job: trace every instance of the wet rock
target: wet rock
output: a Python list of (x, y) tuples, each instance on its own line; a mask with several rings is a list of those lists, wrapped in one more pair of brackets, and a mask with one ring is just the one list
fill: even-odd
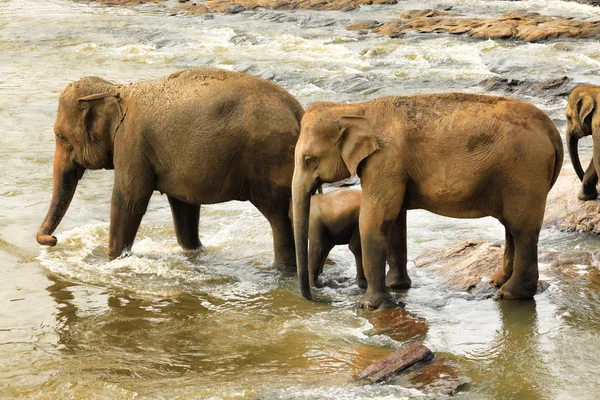
[(374, 383), (383, 381), (392, 377), (413, 365), (419, 362), (425, 362), (430, 361), (433, 357), (433, 353), (419, 341), (414, 341), (407, 344), (387, 357), (369, 366), (357, 375), (357, 379), (369, 383)]
[(417, 256), (414, 262), (415, 267), (429, 270), (438, 274), (447, 287), (457, 290), (471, 292), (475, 292), (481, 295), (485, 294), (494, 295), (496, 290), (492, 285), (488, 283), (495, 272), (501, 265), (503, 253), (500, 243), (492, 243), (479, 240), (467, 240), (455, 246), (443, 249), (427, 249)]
[(482, 87), (487, 91), (501, 92), (505, 94), (516, 94), (530, 96), (568, 96), (575, 86), (571, 79), (566, 76), (559, 77), (544, 81), (538, 82), (513, 79), (501, 77), (495, 77), (487, 78), (477, 84)]
[(581, 201), (576, 197), (581, 188), (581, 182), (571, 168), (567, 167), (561, 171), (561, 174), (548, 196), (544, 220), (544, 226), (557, 228), (563, 231), (574, 232), (574, 231), (595, 234), (600, 234), (600, 201)]
[(235, 45), (255, 45), (259, 43), (260, 42), (255, 36), (248, 34), (239, 34), (234, 36), (229, 39), (229, 42)]
[[(504, 250), (500, 243), (487, 242), (480, 240), (466, 240), (454, 246), (442, 249), (426, 249), (415, 258), (414, 264), (416, 268), (421, 268), (437, 274), (445, 285), (451, 289), (470, 293), (473, 299), (482, 299), (491, 297), (497, 294), (498, 288), (491, 284), (490, 281), (495, 272), (501, 267)], [(550, 285), (539, 280), (537, 294), (544, 292)], [(538, 251), (539, 256), (546, 254), (542, 251)]]
[[(352, 11), (363, 5), (380, 4), (396, 4), (398, 0), (234, 0), (210, 0), (205, 2), (197, 2), (197, 6), (205, 6), (209, 13), (233, 14), (249, 10), (267, 9), (268, 10), (294, 10), (298, 9), (305, 10), (328, 11)], [(192, 7), (186, 7), (184, 6), (180, 9), (198, 14)]]
[(391, 379), (389, 383), (394, 384), (399, 384), (405, 387), (414, 388), (426, 393), (450, 396), (456, 394), (465, 384), (469, 383), (469, 379), (458, 375), (450, 360), (443, 356), (437, 356), (429, 363), (419, 363), (410, 368), (402, 374)]
[(428, 330), (428, 325), (425, 319), (418, 317), (406, 309), (397, 307), (395, 308), (381, 308), (375, 311), (369, 313), (369, 321), (374, 327), (372, 333), (385, 335), (395, 340), (400, 342), (417, 339), (424, 340)]
[(95, 0), (99, 3), (109, 5), (132, 5), (150, 3), (157, 3), (165, 0)]
[[(600, 21), (587, 21), (543, 15), (529, 12), (514, 12), (499, 17), (485, 18), (469, 18), (454, 14), (450, 14), (435, 10), (412, 10), (401, 15), (401, 19), (387, 22), (378, 27), (367, 29), (372, 32), (388, 36), (393, 36), (405, 31), (415, 31), (421, 33), (437, 33), (466, 34), (475, 38), (488, 39), (505, 39), (520, 40), (530, 42), (538, 42), (550, 39), (567, 38), (592, 38), (600, 36)], [(352, 29), (362, 28), (351, 25), (345, 28)]]

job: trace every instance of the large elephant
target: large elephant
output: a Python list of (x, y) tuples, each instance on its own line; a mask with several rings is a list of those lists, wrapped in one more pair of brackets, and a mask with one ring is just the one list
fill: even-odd
[[(597, 172), (600, 168), (600, 114), (598, 110), (600, 98), (600, 87), (588, 85), (578, 87), (573, 90), (569, 97), (566, 112), (567, 124), (566, 133), (569, 156), (574, 169), (582, 183), (582, 187), (577, 197), (581, 200), (595, 200), (598, 196), (597, 186), (598, 180), (598, 176)], [(587, 135), (592, 135), (593, 141), (593, 157), (584, 174), (580, 161), (578, 151), (578, 140)]]
[(272, 227), (276, 266), (294, 268), (296, 263), (292, 226), (288, 216), (294, 161), (294, 149), (299, 134), (303, 108), (292, 95), (271, 82), (242, 73), (208, 69), (178, 72), (159, 79), (126, 85), (114, 84), (97, 77), (88, 77), (68, 86), (60, 97), (57, 118), (54, 128), (56, 142), (52, 201), (46, 217), (37, 233), (37, 240), (40, 244), (54, 246), (57, 240), (52, 235), (68, 208), (79, 180), (86, 169), (115, 169), (114, 183), (111, 204), (108, 257), (114, 259), (131, 247), (152, 193), (156, 190), (167, 195), (171, 208), (178, 242), (185, 250), (201, 247), (198, 232), (200, 205), (236, 200), (252, 202), (267, 219)]
[[(361, 179), (363, 191), (359, 220), (364, 270), (369, 287), (361, 300), (363, 307), (376, 307), (391, 296), (386, 286), (385, 273), (386, 252), (391, 227), (395, 225), (399, 232), (406, 231), (406, 209), (425, 209), (441, 215), (462, 218), (495, 217), (505, 226), (506, 240), (503, 264), (492, 279), (505, 298), (532, 298), (536, 291), (538, 277), (537, 244), (543, 218), (547, 194), (556, 180), (562, 165), (563, 149), (560, 135), (551, 120), (541, 111), (529, 103), (506, 98), (460, 93), (439, 94), (381, 98), (366, 103), (352, 104), (317, 103), (308, 108), (302, 120), (301, 132), (296, 148), (292, 193), (298, 274), (303, 297), (311, 298), (307, 267), (307, 240), (310, 194), (320, 183), (338, 181), (357, 173)], [(389, 240), (389, 258), (397, 260), (397, 279), (387, 283), (391, 287), (406, 287), (406, 236), (399, 236), (396, 241)]]

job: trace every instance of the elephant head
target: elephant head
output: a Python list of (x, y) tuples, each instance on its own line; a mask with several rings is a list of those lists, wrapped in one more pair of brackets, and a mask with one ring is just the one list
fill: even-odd
[(326, 103), (318, 103), (309, 108), (302, 119), (300, 136), (295, 149), (295, 165), (292, 184), (293, 220), (298, 276), (302, 295), (307, 299), (311, 299), (308, 265), (308, 238), (310, 203), (310, 197), (321, 184), (340, 181), (356, 174), (360, 163), (379, 148), (370, 121), (363, 116), (365, 112), (355, 106), (342, 106)]
[(115, 85), (96, 77), (88, 77), (68, 86), (60, 97), (57, 118), (54, 126), (55, 140), (55, 150), (53, 168), (53, 190), (51, 203), (47, 214), (36, 235), (37, 242), (43, 245), (55, 246), (57, 240), (52, 234), (64, 216), (74, 195), (78, 183), (86, 169), (113, 169), (113, 136), (124, 117), (123, 108), (119, 103), (120, 97)]
[(583, 180), (584, 172), (581, 165), (578, 152), (578, 141), (583, 137), (589, 135), (593, 135), (594, 145), (594, 150), (593, 161), (596, 167), (596, 171), (600, 171), (600, 143), (596, 144), (596, 141), (600, 140), (600, 136), (594, 137), (600, 134), (600, 114), (596, 112), (598, 105), (598, 99), (600, 92), (600, 87), (590, 86), (582, 86), (574, 89), (569, 97), (566, 112), (567, 123), (566, 134), (568, 150), (572, 165), (580, 180)]

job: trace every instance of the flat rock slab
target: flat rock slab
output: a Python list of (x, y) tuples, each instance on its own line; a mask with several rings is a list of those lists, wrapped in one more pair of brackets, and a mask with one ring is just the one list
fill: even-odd
[(419, 362), (423, 362), (430, 361), (433, 357), (433, 353), (419, 341), (414, 341), (407, 344), (387, 357), (371, 365), (357, 375), (357, 379), (363, 381), (370, 383), (380, 382), (388, 379)]
[(576, 197), (581, 188), (581, 182), (571, 168), (567, 167), (561, 171), (561, 174), (548, 196), (544, 222), (544, 226), (557, 228), (563, 231), (588, 233), (595, 234), (600, 234), (600, 200), (582, 201)]
[[(498, 290), (488, 282), (501, 264), (504, 250), (500, 243), (489, 242), (478, 240), (466, 240), (454, 246), (441, 249), (434, 248), (426, 249), (416, 257), (414, 263), (416, 268), (420, 268), (436, 274), (447, 287), (453, 290), (472, 293), (474, 299), (492, 297)], [(540, 249), (538, 253), (539, 268), (547, 275), (570, 277), (582, 276), (579, 272), (571, 273), (573, 266), (580, 266), (589, 271), (589, 279), (596, 279), (600, 265), (600, 250), (593, 252), (580, 251), (566, 252), (551, 251)], [(538, 284), (538, 294), (546, 290), (549, 285), (541, 280)]]
[(180, 7), (183, 10), (195, 14), (205, 14), (209, 13), (228, 14), (235, 14), (241, 12), (261, 9), (274, 10), (304, 10), (327, 11), (352, 11), (363, 5), (380, 4), (396, 4), (398, 0), (219, 0), (197, 1), (184, 1), (185, 4)]
[(400, 19), (380, 24), (376, 21), (367, 21), (362, 24), (347, 25), (346, 29), (357, 30), (364, 33), (371, 32), (392, 37), (397, 37), (408, 31), (423, 33), (440, 33), (463, 34), (482, 39), (508, 39), (532, 42), (538, 42), (550, 39), (567, 38), (592, 38), (600, 36), (600, 21), (585, 21), (566, 18), (542, 15), (538, 13), (526, 12), (514, 12), (499, 17), (485, 18), (471, 18), (434, 10), (415, 10), (402, 14)]

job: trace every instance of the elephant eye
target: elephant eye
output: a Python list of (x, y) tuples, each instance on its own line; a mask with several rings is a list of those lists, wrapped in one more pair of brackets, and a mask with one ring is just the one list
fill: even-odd
[(65, 136), (61, 134), (57, 134), (55, 135), (59, 138), (58, 139), (64, 142), (68, 141), (67, 140)]

